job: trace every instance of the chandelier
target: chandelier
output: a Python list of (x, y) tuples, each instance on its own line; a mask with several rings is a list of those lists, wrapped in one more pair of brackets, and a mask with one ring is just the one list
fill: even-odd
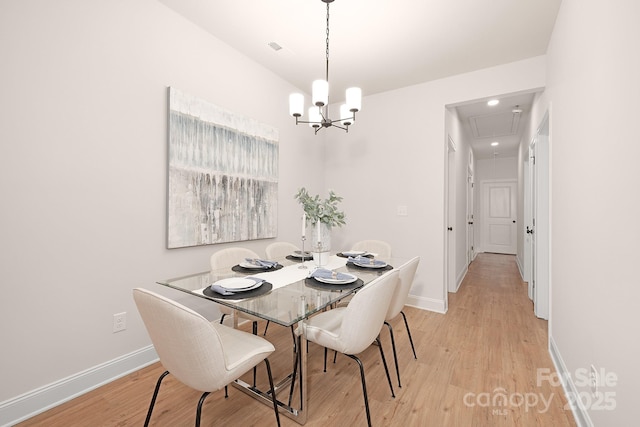
[(326, 61), (325, 80), (315, 80), (312, 84), (312, 105), (308, 111), (308, 121), (300, 120), (303, 114), (304, 108), (304, 95), (300, 93), (294, 93), (290, 95), (289, 102), (290, 115), (294, 117), (296, 121), (296, 125), (304, 123), (315, 129), (316, 134), (322, 128), (336, 127), (348, 132), (348, 128), (355, 120), (355, 115), (361, 108), (361, 100), (362, 96), (361, 89), (357, 87), (351, 87), (346, 90), (346, 103), (340, 106), (340, 118), (332, 121), (329, 116), (329, 8), (329, 4), (335, 0), (320, 0), (326, 4)]

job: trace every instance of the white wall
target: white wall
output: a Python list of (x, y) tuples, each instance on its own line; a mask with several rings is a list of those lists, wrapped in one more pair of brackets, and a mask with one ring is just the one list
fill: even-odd
[(494, 180), (517, 180), (518, 176), (518, 161), (517, 157), (502, 157), (498, 156), (494, 159), (476, 159), (477, 171), (477, 178), (478, 182)]
[[(209, 269), (208, 258), (219, 246), (166, 250), (167, 117), (167, 86), (173, 86), (235, 112), (275, 126), (280, 132), (279, 239), (298, 241), (300, 209), (293, 196), (298, 187), (321, 188), (323, 149), (308, 127), (296, 127), (288, 115), (287, 96), (294, 88), (153, 0), (120, 1), (36, 1), (4, 1), (0, 7), (0, 94), (0, 174), (2, 255), (0, 259), (4, 293), (0, 299), (2, 379), (0, 383), (0, 402), (137, 350), (150, 343), (133, 304), (131, 288), (139, 286), (162, 290), (154, 281)], [(125, 311), (128, 315), (127, 331), (112, 334), (112, 314)], [(177, 296), (214, 317), (217, 313), (211, 305), (181, 294)], [(260, 252), (271, 240), (241, 243)]]
[[(640, 322), (638, 274), (638, 243), (640, 236), (640, 206), (638, 194), (640, 146), (636, 125), (640, 112), (637, 96), (640, 92), (640, 27), (637, 22), (640, 15), (640, 2), (633, 0), (563, 0), (548, 51), (547, 94), (550, 108), (551, 196), (551, 311), (550, 326), (552, 351), (571, 375), (592, 365), (618, 377), (615, 387), (601, 387), (601, 391), (614, 393), (615, 411), (610, 410), (610, 401), (603, 401), (599, 409), (592, 405), (587, 414), (595, 426), (637, 425), (640, 415), (637, 400), (640, 372), (637, 363), (640, 358), (640, 342), (637, 338), (637, 326)], [(577, 391), (590, 396), (587, 386), (574, 381)]]
[[(395, 253), (400, 256), (420, 255), (422, 259), (411, 294), (411, 304), (434, 310), (444, 310), (446, 297), (443, 284), (444, 264), (443, 249), (446, 230), (444, 205), (446, 145), (445, 106), (471, 100), (502, 94), (541, 88), (545, 83), (545, 57), (536, 57), (531, 59), (365, 97), (362, 110), (348, 134), (335, 132), (328, 134), (326, 149), (326, 185), (345, 197), (345, 209), (350, 223), (333, 240), (347, 247), (355, 241), (366, 238), (379, 238), (390, 242)], [(408, 216), (397, 216), (397, 205), (408, 205)]]

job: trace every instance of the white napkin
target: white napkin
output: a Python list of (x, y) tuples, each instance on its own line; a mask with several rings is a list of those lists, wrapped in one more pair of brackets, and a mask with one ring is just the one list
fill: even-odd
[(347, 261), (358, 265), (383, 266), (387, 264), (383, 261), (373, 259), (375, 258), (370, 258), (362, 256), (359, 256), (355, 257), (349, 257)]
[(266, 268), (271, 268), (276, 267), (278, 263), (275, 261), (266, 260), (249, 258), (245, 258), (245, 261), (250, 264)]

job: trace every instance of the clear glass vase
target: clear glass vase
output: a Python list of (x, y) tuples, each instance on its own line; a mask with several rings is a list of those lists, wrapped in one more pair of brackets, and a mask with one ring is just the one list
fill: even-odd
[(316, 223), (313, 228), (311, 239), (311, 246), (310, 250), (313, 254), (316, 265), (321, 266), (327, 264), (331, 246), (331, 227), (325, 223), (317, 222)]

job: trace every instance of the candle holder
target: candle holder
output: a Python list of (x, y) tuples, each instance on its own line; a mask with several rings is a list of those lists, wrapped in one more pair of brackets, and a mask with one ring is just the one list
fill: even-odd
[(301, 259), (301, 263), (299, 267), (297, 268), (302, 269), (307, 269), (309, 268), (305, 265), (306, 257), (305, 246), (306, 236), (303, 235), (301, 238), (302, 244)]
[(317, 252), (316, 250), (317, 256), (316, 263), (318, 267), (322, 267), (323, 264), (324, 266), (323, 260), (324, 262), (322, 254), (324, 253), (322, 251), (323, 247), (323, 243), (320, 241), (318, 241), (317, 244)]

